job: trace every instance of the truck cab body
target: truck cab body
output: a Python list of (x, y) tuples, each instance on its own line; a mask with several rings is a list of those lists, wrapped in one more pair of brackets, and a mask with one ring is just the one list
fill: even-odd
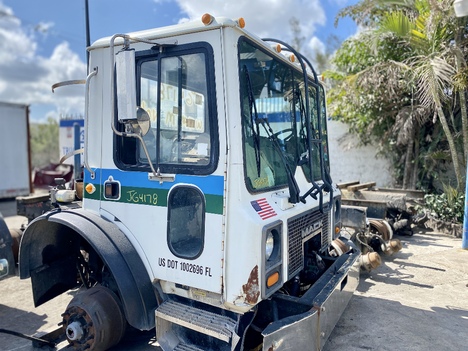
[[(35, 304), (40, 304), (69, 289), (84, 286), (83, 297), (74, 299), (64, 312), (64, 329), (71, 344), (78, 349), (85, 345), (94, 350), (104, 350), (118, 342), (121, 337), (96, 337), (97, 330), (123, 330), (126, 323), (138, 329), (156, 328), (157, 339), (164, 350), (246, 350), (321, 349), (357, 285), (359, 249), (340, 237), (340, 195), (329, 176), (326, 122), (325, 93), (312, 68), (301, 55), (274, 51), (279, 42), (262, 40), (242, 29), (239, 21), (205, 16), (202, 21), (102, 39), (90, 46), (90, 72), (86, 84), (86, 97), (84, 193), (81, 208), (58, 208), (34, 220), (24, 233), (20, 251), (20, 276), (32, 279)], [(117, 321), (97, 326), (93, 316), (100, 313)], [(92, 293), (103, 303), (91, 307)], [(344, 250), (333, 250), (332, 242), (344, 244)], [(283, 50), (294, 51), (286, 43)], [(291, 63), (292, 56), (300, 63)]]

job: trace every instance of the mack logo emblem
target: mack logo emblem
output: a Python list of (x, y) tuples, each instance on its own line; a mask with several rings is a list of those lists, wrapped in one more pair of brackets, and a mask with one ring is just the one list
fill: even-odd
[(322, 221), (318, 221), (302, 229), (301, 234), (302, 238), (306, 238), (308, 236), (312, 233), (316, 231), (321, 228), (322, 224)]

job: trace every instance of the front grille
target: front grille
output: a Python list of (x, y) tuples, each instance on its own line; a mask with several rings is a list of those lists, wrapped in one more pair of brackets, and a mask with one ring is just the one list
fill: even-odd
[(300, 215), (299, 215), (288, 220), (288, 252), (289, 256), (288, 269), (288, 280), (290, 279), (300, 272), (303, 268), (304, 263), (303, 252), (303, 243), (318, 235), (321, 235), (321, 248), (328, 246), (329, 218), (330, 211), (323, 214), (318, 211), (309, 211)]

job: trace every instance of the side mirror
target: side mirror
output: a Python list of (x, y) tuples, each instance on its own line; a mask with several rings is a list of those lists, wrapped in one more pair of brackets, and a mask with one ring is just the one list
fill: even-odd
[(117, 52), (115, 60), (116, 92), (118, 115), (119, 122), (124, 123), (129, 122), (129, 120), (137, 120), (136, 111), (137, 111), (136, 98), (135, 50), (124, 50)]

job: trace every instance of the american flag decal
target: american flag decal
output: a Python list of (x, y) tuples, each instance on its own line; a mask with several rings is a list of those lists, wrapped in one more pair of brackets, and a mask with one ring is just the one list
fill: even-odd
[(265, 198), (262, 198), (262, 199), (251, 201), (251, 204), (262, 220), (263, 220), (276, 216), (276, 212), (273, 209), (269, 204)]

